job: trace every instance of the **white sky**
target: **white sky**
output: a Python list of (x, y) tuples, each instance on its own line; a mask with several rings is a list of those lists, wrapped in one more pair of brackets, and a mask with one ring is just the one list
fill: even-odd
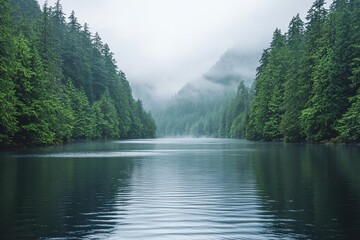
[[(236, 46), (244, 51), (261, 50), (268, 47), (272, 34), (276, 27), (286, 31), (291, 18), (299, 13), (304, 21), (307, 11), (315, 0), (61, 0), (63, 8), (67, 16), (74, 10), (79, 21), (82, 25), (87, 22), (92, 33), (99, 32), (104, 42), (108, 43), (116, 58), (119, 68), (125, 72), (130, 83), (142, 83), (154, 86), (154, 95), (161, 96), (171, 96), (187, 82), (199, 77), (209, 69), (227, 49)], [(53, 5), (56, 0), (49, 0), (49, 4)], [(39, 5), (43, 4), (45, 0), (39, 0)]]

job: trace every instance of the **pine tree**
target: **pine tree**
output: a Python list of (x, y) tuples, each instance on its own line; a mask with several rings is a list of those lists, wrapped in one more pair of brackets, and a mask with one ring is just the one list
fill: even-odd
[(52, 15), (52, 11), (48, 4), (47, 0), (46, 0), (43, 6), (43, 15), (41, 20), (38, 24), (38, 28), (40, 29), (40, 33), (38, 45), (37, 49), (40, 49), (39, 52), (44, 64), (45, 69), (48, 74), (47, 78), (52, 79), (53, 82), (58, 81), (63, 78), (61, 66), (62, 66), (61, 49), (60, 43), (56, 37), (55, 33), (54, 26), (51, 16)]
[(273, 34), (273, 38), (269, 49), (264, 51), (261, 61), (261, 65), (258, 71), (255, 86), (256, 92), (250, 114), (249, 119), (249, 123), (247, 131), (247, 135), (249, 138), (267, 140), (277, 139), (278, 140), (282, 138), (280, 126), (282, 116), (284, 111), (283, 107), (284, 87), (286, 71), (286, 60), (285, 37), (278, 28)]
[(46, 0), (42, 13), (36, 1), (32, 0), (0, 0), (0, 147), (9, 146), (27, 146), (61, 144), (71, 139), (98, 139), (136, 137), (154, 137), (156, 129), (154, 121), (150, 113), (145, 112), (141, 103), (133, 99), (130, 86), (123, 72), (117, 68), (115, 59), (108, 45), (102, 42), (98, 33), (93, 38), (86, 23), (83, 28), (78, 22), (74, 12), (70, 16), (67, 23), (59, 0), (55, 2), (55, 7), (49, 7)]
[(284, 99), (284, 87), (286, 72), (286, 61), (285, 36), (281, 34), (281, 32), (278, 28), (274, 33), (273, 40), (271, 44), (271, 50), (269, 58), (269, 67), (267, 76), (266, 76), (271, 83), (270, 87), (271, 91), (270, 100), (268, 103), (269, 113), (269, 119), (265, 123), (263, 132), (265, 140), (273, 139), (278, 140), (282, 139), (282, 136), (280, 128), (281, 119), (284, 111), (283, 107)]
[(18, 130), (17, 125), (17, 115), (16, 108), (17, 100), (15, 96), (15, 86), (13, 82), (14, 66), (15, 39), (11, 30), (10, 6), (8, 0), (0, 0), (0, 114), (0, 145), (10, 145), (12, 137)]
[(119, 124), (117, 116), (118, 116), (113, 100), (111, 99), (110, 94), (107, 89), (101, 97), (100, 100), (94, 103), (93, 107), (95, 115), (96, 126), (95, 127), (95, 134), (96, 138), (105, 139), (114, 139), (119, 137)]
[(285, 77), (284, 106), (284, 113), (281, 120), (281, 131), (286, 141), (303, 141), (304, 139), (300, 122), (301, 110), (304, 109), (307, 101), (307, 93), (304, 92), (302, 86), (303, 82), (299, 80), (303, 79), (304, 67), (303, 59), (304, 25), (298, 14), (290, 23), (286, 41), (287, 49), (286, 57), (287, 61), (287, 73)]
[(70, 101), (70, 104), (74, 115), (74, 119), (72, 131), (72, 139), (90, 139), (95, 138), (95, 127), (96, 125), (95, 116), (91, 106), (85, 93), (76, 89), (73, 84), (69, 81), (66, 88), (66, 94)]
[(268, 119), (269, 110), (268, 103), (270, 101), (271, 91), (270, 83), (266, 77), (266, 70), (268, 67), (269, 61), (270, 49), (265, 49), (261, 57), (260, 61), (260, 65), (257, 69), (257, 75), (255, 81), (255, 95), (251, 104), (249, 116), (249, 121), (247, 127), (246, 134), (247, 138), (257, 140), (263, 139), (263, 134), (264, 124)]
[(234, 118), (233, 118), (231, 126), (229, 130), (229, 137), (234, 138), (241, 138), (245, 137), (246, 129), (246, 117), (248, 113), (249, 108), (250, 100), (249, 90), (246, 87), (243, 82), (241, 82), (238, 87), (237, 94), (233, 102), (230, 107), (234, 107), (234, 112), (236, 113)]
[(353, 0), (348, 4), (350, 12), (348, 16), (351, 20), (350, 32), (348, 37), (351, 39), (352, 45), (351, 44), (352, 61), (350, 65), (351, 67), (351, 75), (349, 79), (351, 80), (351, 87), (353, 94), (349, 99), (350, 107), (338, 122), (336, 129), (339, 134), (339, 141), (356, 143), (360, 142), (360, 0)]
[(323, 34), (319, 40), (320, 47), (315, 58), (315, 66), (312, 74), (314, 81), (313, 93), (309, 101), (308, 106), (303, 112), (302, 117), (306, 134), (309, 141), (324, 141), (334, 139), (337, 135), (335, 129), (337, 120), (339, 119), (349, 106), (348, 99), (351, 93), (349, 77), (350, 75), (350, 65), (352, 58), (351, 45), (349, 33), (350, 33), (350, 23), (349, 14), (347, 10), (347, 1), (335, 1), (331, 8), (331, 10), (326, 22), (323, 25)]

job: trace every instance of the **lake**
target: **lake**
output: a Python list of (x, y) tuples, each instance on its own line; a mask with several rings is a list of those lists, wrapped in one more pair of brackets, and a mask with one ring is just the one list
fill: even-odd
[(42, 148), (0, 153), (0, 239), (139, 239), (143, 240), (172, 239), (176, 240), (189, 239), (209, 240), (220, 239), (360, 239), (360, 146), (265, 143), (240, 140), (199, 138), (201, 139), (165, 139), (73, 143), (60, 147)]

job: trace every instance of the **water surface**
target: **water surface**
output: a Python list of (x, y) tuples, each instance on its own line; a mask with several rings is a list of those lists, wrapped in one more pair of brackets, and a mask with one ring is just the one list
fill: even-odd
[(331, 239), (360, 239), (360, 146), (332, 146), (276, 143), (259, 143), (242, 140), (214, 139), (157, 139), (147, 140), (73, 143), (65, 146), (0, 153), (0, 239), (126, 239), (172, 239), (176, 240), (189, 239)]

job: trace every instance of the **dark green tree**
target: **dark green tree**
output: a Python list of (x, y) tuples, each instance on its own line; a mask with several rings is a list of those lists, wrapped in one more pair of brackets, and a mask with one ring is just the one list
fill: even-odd
[(249, 124), (247, 132), (247, 137), (254, 139), (270, 140), (275, 139), (280, 140), (282, 137), (280, 126), (282, 117), (284, 110), (283, 106), (284, 98), (284, 88), (287, 65), (286, 58), (285, 37), (278, 28), (276, 29), (269, 49), (264, 51), (261, 61), (261, 65), (258, 69), (258, 72), (255, 84), (255, 88), (256, 94), (254, 98), (249, 118)]
[(118, 116), (114, 103), (110, 96), (110, 94), (107, 89), (101, 97), (99, 101), (95, 102), (93, 106), (93, 110), (95, 114), (95, 119), (96, 123), (95, 130), (95, 137), (102, 139), (114, 139), (119, 137), (119, 124), (117, 116)]
[(0, 0), (0, 147), (11, 146), (27, 146), (61, 144), (71, 139), (97, 139), (128, 138), (130, 134), (134, 137), (154, 137), (156, 129), (152, 116), (143, 109), (141, 102), (133, 100), (130, 86), (123, 72), (117, 68), (115, 59), (108, 45), (102, 42), (99, 34), (92, 36), (86, 23), (83, 28), (78, 22), (74, 13), (70, 14), (67, 22), (59, 0), (55, 3), (54, 7), (49, 7), (46, 0), (42, 12), (36, 0)]
[(304, 92), (303, 84), (307, 84), (302, 81), (304, 78), (304, 67), (303, 56), (304, 52), (303, 48), (304, 36), (304, 24), (299, 15), (299, 13), (290, 23), (286, 41), (287, 49), (286, 55), (287, 67), (287, 72), (285, 76), (284, 106), (284, 113), (281, 122), (281, 131), (286, 141), (303, 141), (305, 138), (301, 127), (300, 120), (301, 112), (305, 107), (307, 100), (307, 94), (309, 93)]
[(314, 83), (313, 90), (306, 109), (303, 110), (302, 119), (303, 125), (308, 141), (326, 141), (336, 137), (337, 135), (335, 128), (336, 123), (349, 106), (348, 99), (351, 93), (349, 75), (350, 77), (350, 64), (352, 60), (350, 29), (350, 22), (349, 13), (346, 7), (346, 1), (335, 1), (325, 23), (323, 23), (323, 33), (319, 41), (319, 49), (316, 53), (315, 57), (314, 68), (312, 75)]
[(351, 82), (351, 88), (354, 93), (349, 99), (351, 105), (346, 112), (338, 122), (336, 129), (339, 134), (339, 141), (347, 142), (356, 143), (360, 142), (360, 30), (360, 0), (353, 0), (349, 2), (349, 16), (346, 16), (351, 19), (350, 24), (351, 22), (349, 37), (352, 43), (351, 48), (351, 52), (353, 57), (351, 64), (351, 74), (350, 78)]
[(91, 106), (84, 92), (77, 90), (71, 82), (68, 82), (66, 90), (66, 94), (69, 98), (71, 107), (74, 115), (74, 118), (72, 132), (72, 139), (90, 139), (95, 138), (95, 125), (96, 127), (95, 115)]
[(17, 100), (15, 96), (15, 85), (13, 81), (15, 56), (14, 58), (15, 48), (15, 41), (11, 27), (11, 15), (10, 17), (11, 9), (8, 0), (0, 0), (0, 114), (0, 145), (10, 145), (12, 140), (12, 136), (17, 132), (17, 113), (16, 108)]
[(249, 109), (250, 101), (250, 96), (249, 91), (246, 87), (243, 82), (241, 82), (238, 87), (237, 94), (230, 107), (235, 114), (230, 128), (229, 131), (228, 137), (235, 138), (244, 138), (246, 133), (246, 122)]
[(72, 113), (67, 111), (67, 107), (59, 98), (48, 91), (51, 84), (47, 79), (42, 62), (37, 52), (32, 50), (29, 43), (25, 38), (20, 36), (16, 42), (16, 69), (14, 79), (16, 90), (16, 95), (19, 101), (17, 107), (19, 114), (18, 119), (19, 129), (14, 138), (17, 144), (22, 145), (45, 145), (62, 143), (71, 137), (71, 125)]

